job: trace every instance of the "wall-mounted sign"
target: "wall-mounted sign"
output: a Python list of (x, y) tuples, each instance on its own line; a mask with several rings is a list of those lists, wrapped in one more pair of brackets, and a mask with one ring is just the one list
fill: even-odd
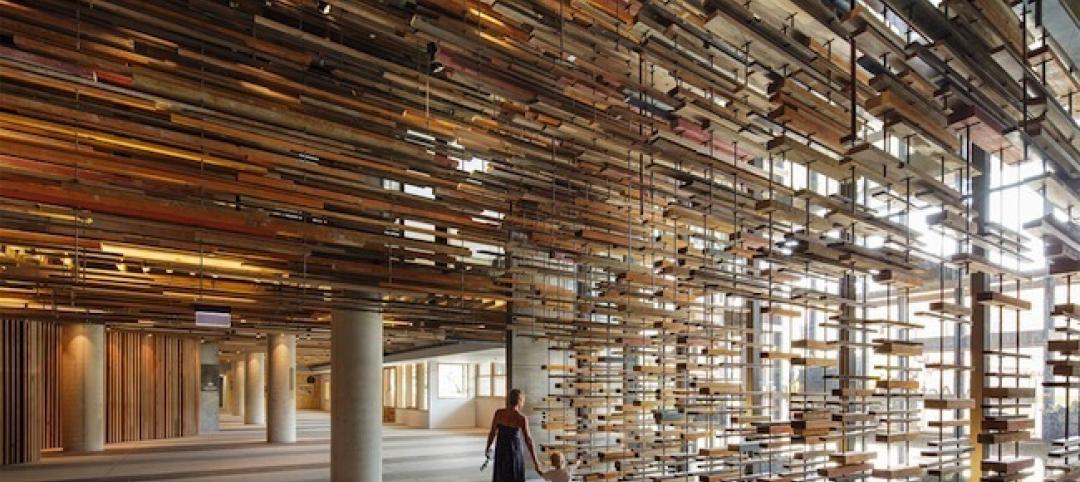
[(231, 327), (231, 309), (225, 306), (195, 305), (195, 326), (218, 328), (227, 328)]
[(219, 366), (215, 364), (213, 365), (203, 364), (201, 367), (201, 391), (206, 392), (219, 392), (221, 383), (220, 371)]

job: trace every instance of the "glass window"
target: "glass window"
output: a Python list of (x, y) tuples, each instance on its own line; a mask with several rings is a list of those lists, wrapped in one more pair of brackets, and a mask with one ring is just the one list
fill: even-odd
[(405, 184), (403, 189), (405, 193), (418, 196), (434, 199), (434, 195), (433, 188), (424, 186), (418, 186), (410, 184)]
[(387, 179), (383, 179), (382, 184), (384, 189), (397, 191), (401, 190), (401, 183), (395, 180)]
[(506, 392), (506, 372), (505, 364), (501, 363), (481, 363), (477, 365), (477, 396), (485, 397), (500, 396), (505, 396)]
[(415, 372), (413, 365), (406, 365), (401, 368), (403, 368), (404, 374), (402, 386), (403, 390), (403, 404), (402, 408), (415, 408), (415, 384), (414, 380)]
[(493, 396), (506, 396), (506, 368), (504, 363), (495, 363), (493, 366), (494, 373), (493, 380)]
[(383, 371), (383, 405), (386, 407), (395, 407), (396, 395), (396, 371), (395, 367), (385, 367)]
[(422, 410), (428, 410), (428, 366), (426, 362), (417, 364), (418, 375), (417, 378), (418, 408)]
[(438, 397), (441, 399), (456, 399), (468, 397), (468, 364), (460, 364), (440, 363), (438, 366)]
[(491, 365), (487, 363), (481, 363), (477, 365), (477, 396), (486, 397), (492, 395), (492, 382), (491, 378), (492, 372)]

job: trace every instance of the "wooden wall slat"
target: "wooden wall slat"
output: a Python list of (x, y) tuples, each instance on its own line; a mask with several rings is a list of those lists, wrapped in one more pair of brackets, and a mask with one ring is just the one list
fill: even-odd
[(182, 431), (181, 436), (189, 436), (198, 434), (199, 424), (199, 405), (201, 398), (200, 388), (201, 380), (200, 349), (199, 344), (194, 338), (184, 338), (185, 347), (181, 351), (183, 369), (181, 373), (181, 382), (183, 386), (181, 393), (183, 402), (181, 411), (182, 417)]
[(61, 446), (61, 420), (62, 414), (60, 408), (60, 364), (61, 360), (60, 327), (59, 323), (42, 323), (46, 327), (47, 337), (43, 349), (46, 353), (45, 364), (47, 373), (46, 384), (46, 401), (45, 432), (46, 436), (45, 448), (57, 448)]
[(152, 336), (130, 331), (110, 330), (108, 336), (107, 394), (107, 439), (110, 443), (195, 435), (198, 430), (198, 384), (184, 383), (184, 380), (197, 379), (199, 367), (188, 362), (198, 350), (198, 340), (174, 335), (156, 334)]
[(0, 449), (2, 453), (2, 462), (6, 464), (13, 463), (17, 458), (12, 451), (14, 447), (13, 441), (9, 439), (15, 431), (12, 414), (17, 410), (17, 401), (13, 395), (13, 379), (15, 372), (12, 362), (13, 358), (12, 353), (18, 351), (12, 332), (15, 323), (3, 319), (0, 323), (0, 351), (0, 361), (3, 367), (1, 381), (4, 395), (0, 399), (0, 411), (2, 415), (0, 419), (0, 440), (4, 444)]
[(39, 459), (41, 450), (59, 446), (59, 400), (58, 396), (59, 324), (46, 321), (0, 320), (0, 427), (0, 464), (5, 465), (32, 462)]

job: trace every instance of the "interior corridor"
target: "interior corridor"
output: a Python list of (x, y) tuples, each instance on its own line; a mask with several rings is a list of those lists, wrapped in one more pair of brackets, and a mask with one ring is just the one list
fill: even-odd
[[(321, 411), (300, 411), (297, 418), (298, 439), (296, 444), (266, 444), (263, 426), (245, 426), (235, 417), (223, 415), (221, 432), (192, 437), (107, 445), (105, 452), (85, 455), (46, 453), (41, 462), (0, 468), (0, 478), (6, 482), (62, 481), (67, 482), (175, 481), (274, 482), (326, 481), (329, 477), (329, 413)], [(485, 432), (481, 429), (461, 430), (427, 430), (405, 428), (391, 425), (384, 427), (384, 481), (466, 482), (490, 480), (490, 471), (480, 472)]]

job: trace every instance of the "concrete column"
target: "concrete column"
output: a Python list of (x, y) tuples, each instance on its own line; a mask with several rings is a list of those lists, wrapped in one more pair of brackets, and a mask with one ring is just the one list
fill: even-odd
[(265, 424), (265, 395), (264, 391), (265, 367), (265, 353), (259, 352), (249, 352), (246, 356), (245, 364), (244, 405), (244, 424), (257, 424)]
[[(991, 308), (981, 303), (971, 303), (972, 314), (971, 319), (970, 349), (971, 369), (968, 373), (970, 382), (970, 398), (976, 401), (968, 416), (970, 421), (969, 428), (971, 452), (968, 460), (971, 460), (969, 481), (982, 480), (982, 466), (980, 461), (993, 457), (980, 435), (984, 429), (984, 412), (982, 404), (986, 383), (986, 373), (993, 370), (986, 360), (985, 351), (992, 346)], [(975, 148), (971, 150), (970, 160), (973, 167), (979, 170), (981, 174), (972, 178), (972, 202), (973, 212), (982, 213), (988, 212), (990, 192), (989, 157), (983, 150)], [(973, 271), (970, 275), (970, 296), (973, 300), (978, 293), (990, 290), (992, 280), (988, 274)], [(982, 232), (986, 227), (986, 217), (977, 216), (973, 228), (974, 232)], [(978, 245), (972, 245), (972, 253), (979, 256), (987, 256), (986, 250)], [(957, 411), (955, 415), (962, 416), (962, 412)]]
[(376, 482), (382, 480), (382, 387), (383, 331), (381, 314), (355, 311), (334, 311), (331, 326), (331, 482)]
[[(542, 399), (552, 392), (552, 380), (542, 366), (552, 363), (572, 363), (568, 353), (562, 350), (551, 350), (548, 340), (534, 336), (527, 330), (513, 329), (507, 333), (507, 366), (509, 376), (507, 390), (518, 389), (525, 394), (525, 404), (522, 411), (527, 418), (532, 436), (536, 444), (549, 439), (549, 432), (543, 428), (542, 414), (535, 408), (540, 405)], [(615, 437), (602, 434), (593, 434), (597, 443), (617, 443)], [(526, 463), (526, 479), (531, 480), (540, 476), (534, 470), (531, 463)], [(626, 357), (624, 361), (628, 370), (635, 364), (640, 364), (631, 357)], [(525, 448), (526, 460), (530, 456)], [(627, 394), (627, 404), (631, 397)]]
[(220, 370), (218, 350), (218, 344), (214, 342), (205, 342), (200, 344), (201, 385), (200, 390), (199, 419), (199, 433), (217, 432), (219, 428), (219, 409), (221, 393), (220, 378)]
[[(528, 419), (534, 441), (547, 440), (547, 432), (542, 425), (542, 413), (533, 409), (540, 404), (540, 400), (550, 394), (550, 383), (548, 374), (542, 367), (549, 363), (563, 363), (565, 353), (550, 350), (548, 341), (514, 329), (507, 333), (507, 363), (509, 376), (507, 389), (521, 389), (526, 398), (525, 405), (522, 411)], [(531, 473), (532, 463), (526, 463), (526, 473)]]
[(235, 401), (233, 388), (234, 380), (234, 375), (231, 362), (223, 360), (219, 358), (219, 371), (222, 376), (222, 381), (221, 392), (222, 400), (221, 413), (228, 414), (234, 413), (234, 405)]
[(291, 443), (296, 441), (296, 402), (295, 398), (296, 366), (296, 338), (294, 334), (275, 333), (268, 336), (268, 372), (267, 441), (271, 443)]
[(246, 360), (243, 358), (238, 358), (230, 363), (229, 373), (230, 375), (229, 381), (230, 403), (228, 409), (229, 413), (239, 417), (243, 420), (245, 409), (245, 384)]
[(63, 325), (61, 329), (62, 358), (61, 363), (61, 426), (63, 450), (69, 452), (87, 452), (103, 450), (105, 441), (105, 403), (104, 390), (105, 368), (105, 346), (104, 326), (100, 325), (71, 323)]

